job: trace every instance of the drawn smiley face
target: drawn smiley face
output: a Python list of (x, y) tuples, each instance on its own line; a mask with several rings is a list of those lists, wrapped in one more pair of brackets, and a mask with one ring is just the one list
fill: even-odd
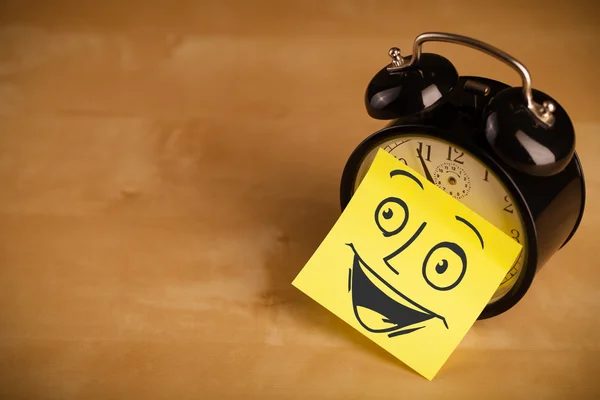
[[(437, 204), (428, 204), (431, 214), (411, 215), (411, 208), (401, 192), (385, 198), (375, 207), (372, 222), (380, 232), (377, 245), (367, 244), (362, 249), (368, 254), (367, 246), (391, 250), (382, 254), (361, 255), (361, 242), (347, 243), (354, 253), (353, 264), (349, 270), (348, 283), (355, 317), (362, 327), (370, 332), (385, 334), (391, 338), (420, 330), (432, 323), (442, 323), (446, 329), (450, 329), (447, 313), (452, 314), (451, 310), (447, 309), (448, 296), (460, 289), (461, 283), (469, 273), (469, 257), (464, 248), (473, 248), (474, 243), (483, 250), (485, 245), (483, 237), (475, 226), (460, 215), (446, 214), (436, 208)], [(410, 201), (427, 202), (426, 189), (418, 177), (405, 170), (392, 170), (389, 179), (403, 180), (402, 185), (418, 185), (422, 198), (411, 197)]]

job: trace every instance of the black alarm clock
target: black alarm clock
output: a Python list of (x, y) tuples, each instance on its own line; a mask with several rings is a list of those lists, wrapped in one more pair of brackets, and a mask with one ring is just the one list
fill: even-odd
[[(499, 315), (517, 304), (529, 289), (536, 274), (549, 259), (571, 239), (580, 224), (585, 207), (585, 184), (581, 163), (575, 149), (574, 127), (568, 115), (558, 102), (546, 94), (532, 88), (530, 74), (523, 64), (501, 50), (473, 38), (447, 33), (425, 33), (416, 37), (411, 56), (403, 57), (398, 48), (389, 49), (390, 62), (374, 76), (366, 89), (365, 104), (369, 117), (389, 121), (385, 127), (366, 138), (350, 155), (343, 172), (340, 191), (341, 208), (345, 208), (364, 177), (379, 148), (384, 149), (450, 195), (457, 199), (523, 245), (523, 253), (505, 277), (479, 317), (483, 319)], [(460, 44), (485, 52), (514, 68), (522, 79), (522, 87), (513, 87), (501, 82), (480, 76), (460, 76), (451, 62), (440, 55), (421, 52), (422, 44), (428, 41), (439, 41)]]

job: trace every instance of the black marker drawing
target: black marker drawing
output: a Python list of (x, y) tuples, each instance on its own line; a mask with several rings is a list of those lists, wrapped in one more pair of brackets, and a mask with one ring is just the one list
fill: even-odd
[[(416, 230), (400, 243), (396, 250), (369, 265), (361, 256), (355, 243), (347, 243), (353, 253), (353, 264), (348, 273), (348, 289), (351, 297), (354, 314), (361, 326), (369, 332), (385, 334), (391, 338), (415, 332), (426, 327), (423, 322), (438, 318), (447, 329), (450, 329), (445, 317), (421, 305), (417, 301), (406, 296), (377, 272), (378, 266), (391, 270), (401, 280), (400, 270), (396, 267), (421, 269), (423, 279), (431, 289), (441, 293), (450, 291), (459, 285), (467, 272), (467, 255), (460, 245), (451, 241), (443, 241), (435, 245), (423, 255), (423, 261), (416, 265), (403, 265), (397, 258), (402, 256), (403, 252), (418, 240), (427, 227), (427, 222), (423, 221)], [(384, 240), (395, 240), (400, 232), (404, 232), (409, 220), (409, 207), (400, 197), (388, 197), (380, 202), (375, 210), (374, 221), (381, 232)], [(483, 238), (473, 224), (458, 215), (454, 220), (474, 233), (473, 238), (484, 248)], [(395, 170), (390, 173), (390, 177), (406, 177), (424, 189), (423, 185), (417, 177), (407, 171)], [(390, 262), (396, 258), (395, 267)]]
[[(426, 256), (424, 262), (423, 261), (422, 273), (425, 280), (431, 287), (439, 291), (447, 291), (452, 289), (458, 285), (462, 280), (466, 272), (466, 268), (467, 264), (466, 260), (466, 256), (462, 248), (455, 243), (449, 242), (441, 242), (433, 247)], [(461, 262), (460, 269), (460, 273), (456, 279), (455, 279), (449, 284), (445, 286), (439, 285), (435, 283), (430, 279), (430, 275), (441, 275), (447, 272), (449, 263), (448, 258), (439, 258), (434, 268), (429, 268), (430, 265), (429, 260), (433, 258), (435, 260), (434, 254), (441, 249), (448, 249), (459, 257)]]

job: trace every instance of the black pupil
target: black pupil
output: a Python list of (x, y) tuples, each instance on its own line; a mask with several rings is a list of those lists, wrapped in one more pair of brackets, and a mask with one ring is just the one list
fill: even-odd
[(436, 265), (436, 271), (438, 274), (442, 274), (446, 271), (448, 267), (448, 263), (446, 259), (444, 259)]
[(393, 212), (389, 207), (387, 210), (383, 212), (383, 216), (385, 219), (389, 219), (392, 218), (393, 214)]

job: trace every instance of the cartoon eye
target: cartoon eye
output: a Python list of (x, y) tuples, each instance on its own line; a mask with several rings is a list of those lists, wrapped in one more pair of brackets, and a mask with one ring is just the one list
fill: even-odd
[(375, 212), (375, 221), (377, 225), (386, 237), (395, 235), (404, 228), (408, 221), (409, 212), (406, 203), (400, 199), (395, 197), (389, 197), (381, 202), (378, 206)]
[(451, 290), (459, 284), (465, 275), (467, 263), (466, 256), (462, 248), (455, 243), (447, 242), (441, 242), (432, 248), (427, 255), (424, 260), (422, 273), (425, 280), (430, 286), (437, 290), (444, 291)]

